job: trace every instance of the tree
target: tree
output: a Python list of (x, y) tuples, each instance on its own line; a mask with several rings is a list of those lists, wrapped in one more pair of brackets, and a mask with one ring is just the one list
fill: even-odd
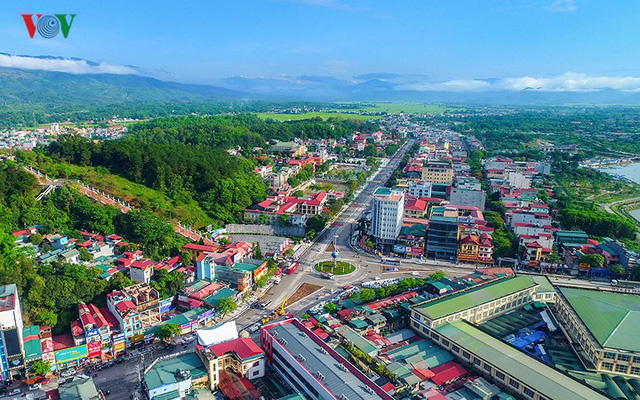
[(166, 342), (170, 341), (172, 338), (181, 334), (182, 330), (179, 325), (171, 323), (166, 323), (168, 324), (161, 325), (156, 333), (156, 337)]
[(286, 257), (293, 257), (295, 253), (294, 252), (293, 248), (289, 248), (282, 254)]
[(86, 248), (82, 247), (79, 250), (79, 259), (82, 261), (88, 261), (86, 262), (93, 260), (93, 256), (91, 254)]
[(325, 228), (326, 224), (326, 218), (321, 215), (315, 215), (313, 216), (307, 220), (306, 226), (308, 231), (312, 230), (316, 232), (320, 232)]
[(258, 260), (262, 260), (264, 257), (259, 243), (255, 243), (254, 245), (253, 252), (253, 258)]
[(585, 254), (580, 257), (579, 262), (580, 263), (584, 263), (588, 264), (593, 268), (602, 268), (604, 264), (605, 260), (605, 259), (602, 255), (598, 254)]
[(303, 313), (301, 316), (302, 320), (307, 320), (311, 318), (310, 314), (307, 313)]
[(428, 276), (428, 280), (433, 281), (438, 281), (446, 277), (446, 273), (444, 271), (440, 270), (439, 270), (434, 273), (433, 273)]
[(325, 312), (329, 313), (331, 314), (336, 312), (337, 310), (337, 306), (336, 304), (332, 302), (329, 302), (325, 304), (324, 308)]
[(609, 269), (613, 275), (617, 278), (621, 278), (625, 276), (627, 272), (626, 273), (626, 269), (621, 265), (619, 264), (616, 264), (609, 266)]
[(266, 276), (261, 277), (257, 282), (258, 286), (261, 288), (265, 286), (267, 284), (268, 280), (268, 276), (264, 275)]
[(218, 312), (222, 314), (223, 316), (229, 313), (230, 313), (234, 312), (237, 308), (237, 304), (236, 303), (233, 299), (230, 298), (220, 299), (219, 301), (216, 308)]
[(367, 240), (365, 243), (366, 246), (373, 249), (375, 245), (371, 240)]
[(182, 251), (180, 254), (181, 262), (182, 260), (183, 265), (191, 265), (192, 259), (191, 254), (187, 251)]
[(375, 290), (366, 288), (360, 292), (360, 299), (364, 302), (368, 302), (373, 300), (376, 296)]
[(45, 310), (40, 311), (35, 315), (34, 322), (42, 326), (48, 326), (53, 327), (57, 325), (58, 319), (58, 315), (54, 312), (50, 310)]
[(120, 290), (133, 284), (133, 281), (126, 275), (121, 272), (118, 272), (112, 275), (108, 283), (108, 288), (111, 292), (111, 290)]
[(31, 364), (30, 368), (33, 373), (37, 375), (44, 376), (48, 374), (51, 370), (51, 366), (49, 362), (44, 360), (36, 360)]
[(29, 238), (30, 242), (35, 245), (38, 246), (42, 243), (43, 239), (42, 235), (41, 235), (37, 233), (33, 233)]

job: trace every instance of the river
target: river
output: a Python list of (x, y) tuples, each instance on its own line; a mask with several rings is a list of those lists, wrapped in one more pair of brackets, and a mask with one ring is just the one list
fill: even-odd
[(599, 171), (623, 176), (639, 184), (640, 184), (640, 163), (633, 163), (623, 166), (619, 167), (603, 168), (598, 169)]

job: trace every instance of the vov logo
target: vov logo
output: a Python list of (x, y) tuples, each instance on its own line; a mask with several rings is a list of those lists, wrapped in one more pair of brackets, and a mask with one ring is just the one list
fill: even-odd
[[(34, 38), (36, 30), (40, 36), (44, 38), (49, 39), (56, 37), (61, 30), (64, 37), (67, 38), (76, 14), (57, 14), (51, 15), (36, 14), (36, 20), (33, 19), (34, 14), (21, 14), (24, 20), (28, 33), (31, 38)], [(69, 20), (67, 19), (67, 15), (71, 16)]]

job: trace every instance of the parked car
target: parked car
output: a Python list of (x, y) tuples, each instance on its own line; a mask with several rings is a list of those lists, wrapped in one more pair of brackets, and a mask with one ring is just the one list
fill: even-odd
[(64, 378), (59, 378), (57, 383), (59, 384), (57, 385), (62, 385), (66, 383), (66, 379)]
[(48, 378), (46, 378), (41, 381), (40, 382), (41, 385), (45, 385), (49, 383), (50, 381), (50, 379)]
[(21, 393), (21, 390), (18, 388), (16, 388), (9, 392), (9, 395), (15, 395)]
[(37, 390), (41, 388), (41, 384), (40, 383), (37, 383), (30, 385), (29, 388), (30, 391)]

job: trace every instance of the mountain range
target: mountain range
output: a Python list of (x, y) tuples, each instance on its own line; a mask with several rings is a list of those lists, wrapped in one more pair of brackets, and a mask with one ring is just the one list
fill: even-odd
[(237, 76), (215, 80), (209, 85), (173, 82), (171, 74), (155, 71), (146, 71), (130, 65), (116, 66), (75, 58), (15, 56), (0, 53), (0, 98), (3, 104), (36, 104), (61, 106), (67, 104), (106, 104), (148, 102), (204, 102), (216, 100), (261, 100), (356, 101), (402, 101), (468, 103), (521, 104), (640, 104), (640, 94), (636, 92), (608, 89), (585, 91), (546, 91), (530, 87), (520, 90), (506, 90), (497, 85), (492, 89), (497, 79), (472, 80), (465, 83), (472, 85), (489, 86), (489, 90), (446, 90), (446, 84), (432, 84), (419, 86), (429, 78), (425, 76), (406, 76), (388, 73), (370, 73), (347, 79), (325, 76), (304, 75), (293, 77), (263, 77), (253, 78)]

